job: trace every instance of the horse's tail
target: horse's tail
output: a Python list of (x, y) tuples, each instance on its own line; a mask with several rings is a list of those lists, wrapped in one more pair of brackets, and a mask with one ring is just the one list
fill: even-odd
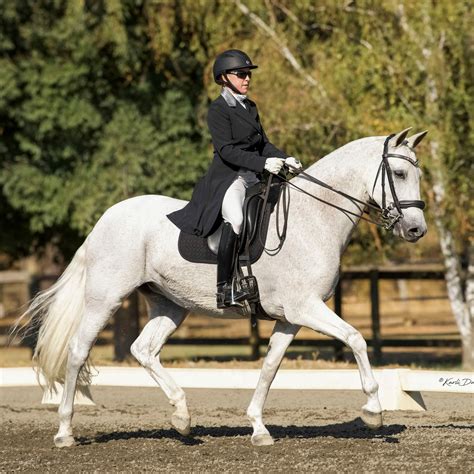
[[(86, 276), (85, 253), (85, 242), (76, 252), (74, 257), (58, 281), (50, 288), (41, 292), (34, 298), (26, 312), (19, 321), (26, 317), (30, 320), (34, 328), (40, 326), (35, 350), (33, 356), (38, 376), (43, 375), (48, 389), (53, 391), (55, 382), (64, 383), (69, 345), (71, 339), (78, 329), (84, 310)], [(81, 371), (79, 378), (79, 384), (88, 384), (90, 380), (90, 369), (87, 363)]]

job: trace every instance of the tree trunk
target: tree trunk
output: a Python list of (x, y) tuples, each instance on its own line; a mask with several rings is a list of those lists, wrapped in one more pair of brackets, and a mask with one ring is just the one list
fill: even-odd
[[(472, 368), (474, 364), (472, 324), (472, 303), (474, 288), (472, 273), (472, 262), (470, 262), (471, 272), (468, 271), (466, 289), (466, 298), (463, 293), (462, 273), (460, 261), (460, 255), (456, 252), (455, 243), (452, 232), (446, 224), (443, 214), (442, 209), (443, 202), (445, 198), (445, 189), (441, 171), (441, 165), (439, 157), (439, 142), (434, 138), (431, 142), (431, 155), (435, 166), (433, 166), (433, 192), (434, 194), (433, 211), (435, 222), (437, 228), (446, 271), (445, 275), (448, 295), (452, 311), (458, 327), (461, 336), (462, 346), (462, 364), (464, 368), (468, 369)], [(468, 298), (470, 299), (470, 309), (468, 306)], [(470, 290), (471, 295), (467, 297)]]
[(467, 268), (465, 297), (470, 327), (470, 337), (466, 337), (465, 342), (463, 339), (463, 364), (466, 369), (474, 370), (474, 334), (473, 330), (474, 324), (474, 247), (470, 244), (467, 254), (468, 263)]
[(462, 365), (465, 370), (474, 370), (474, 363), (473, 350), (474, 344), (472, 331), (471, 334), (462, 339)]

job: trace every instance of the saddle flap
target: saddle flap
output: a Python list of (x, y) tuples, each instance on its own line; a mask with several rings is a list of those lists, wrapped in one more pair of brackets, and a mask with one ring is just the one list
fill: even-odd
[(242, 253), (244, 249), (246, 241), (251, 242), (253, 241), (258, 229), (258, 226), (261, 220), (263, 209), (264, 198), (263, 194), (255, 194), (246, 198), (244, 205), (244, 224), (240, 241), (239, 253)]
[[(263, 205), (263, 194), (266, 188), (260, 183), (250, 187), (246, 191), (246, 195), (243, 206), (244, 221), (241, 234), (239, 253), (241, 253), (243, 249), (243, 245), (248, 238), (252, 241), (256, 232), (257, 226), (260, 219), (260, 215)], [(222, 223), (216, 231), (207, 238), (207, 244), (210, 250), (213, 254), (217, 255), (222, 232)]]
[(219, 247), (221, 237), (222, 233), (222, 222), (221, 224), (215, 232), (208, 237), (207, 238), (207, 244), (209, 248), (209, 249), (213, 254), (217, 255)]

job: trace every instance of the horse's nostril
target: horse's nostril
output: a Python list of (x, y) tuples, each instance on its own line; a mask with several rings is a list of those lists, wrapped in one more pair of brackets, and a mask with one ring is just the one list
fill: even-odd
[(420, 229), (418, 227), (414, 227), (409, 229), (409, 233), (412, 235), (416, 235), (416, 236), (421, 234)]

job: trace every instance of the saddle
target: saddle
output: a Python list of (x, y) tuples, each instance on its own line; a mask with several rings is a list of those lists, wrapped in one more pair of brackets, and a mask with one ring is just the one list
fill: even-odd
[[(270, 217), (279, 199), (283, 181), (272, 176), (267, 183), (259, 183), (247, 189), (243, 207), (244, 222), (240, 237), (238, 252), (240, 265), (247, 265), (255, 263), (263, 253)], [(208, 237), (204, 238), (181, 231), (178, 240), (178, 249), (181, 256), (186, 260), (194, 263), (217, 264), (217, 254), (222, 231), (222, 222), (217, 230)]]

